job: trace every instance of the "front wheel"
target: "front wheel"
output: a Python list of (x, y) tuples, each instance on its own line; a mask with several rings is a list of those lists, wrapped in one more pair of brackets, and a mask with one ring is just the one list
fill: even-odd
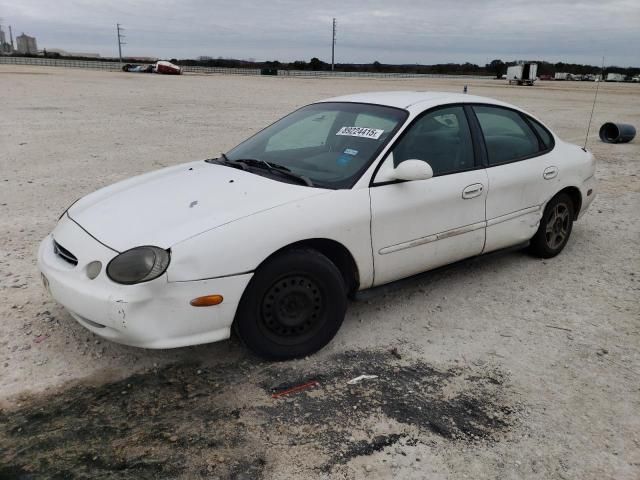
[(347, 302), (345, 282), (338, 268), (326, 257), (317, 251), (309, 249), (295, 249), (280, 254), (269, 260), (257, 270), (241, 299), (234, 323), (236, 332), (248, 348), (258, 355), (270, 359), (281, 360), (309, 355), (322, 348), (334, 337), (341, 325), (345, 315)]
[(572, 230), (574, 215), (574, 209), (573, 202), (569, 195), (561, 193), (551, 199), (546, 207), (538, 229), (531, 241), (530, 246), (530, 251), (535, 255), (544, 258), (550, 258), (559, 254), (563, 249), (567, 243)]

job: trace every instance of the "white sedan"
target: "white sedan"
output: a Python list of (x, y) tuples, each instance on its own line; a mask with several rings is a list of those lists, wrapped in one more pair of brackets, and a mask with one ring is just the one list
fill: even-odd
[(120, 182), (79, 199), (63, 215), (39, 249), (38, 264), (49, 292), (84, 327), (108, 340), (146, 348), (172, 348), (228, 339), (233, 328), (250, 349), (266, 358), (281, 359), (307, 355), (325, 346), (337, 332), (345, 315), (348, 295), (470, 257), (522, 244), (541, 257), (555, 257), (566, 245), (574, 223), (595, 198), (595, 160), (591, 153), (559, 139), (536, 118), (514, 106), (491, 99), (459, 94), (424, 92), (387, 92), (350, 95), (321, 101), (296, 110), (217, 158), (177, 165)]

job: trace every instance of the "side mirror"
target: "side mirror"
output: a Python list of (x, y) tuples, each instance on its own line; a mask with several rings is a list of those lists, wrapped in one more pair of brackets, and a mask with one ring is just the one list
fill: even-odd
[(421, 160), (412, 159), (401, 162), (395, 169), (393, 169), (390, 173), (393, 179), (409, 181), (421, 180), (425, 180), (433, 177), (433, 171), (431, 167), (427, 162)]

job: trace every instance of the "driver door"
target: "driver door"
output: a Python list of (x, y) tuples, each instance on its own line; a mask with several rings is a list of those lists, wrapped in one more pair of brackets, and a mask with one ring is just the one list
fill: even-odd
[[(482, 253), (485, 241), (485, 205), (488, 183), (485, 169), (476, 164), (471, 133), (463, 106), (452, 106), (432, 110), (417, 118), (397, 142), (377, 173), (370, 189), (372, 222), (371, 229), (375, 274), (374, 285), (380, 285)], [(427, 161), (435, 174), (431, 179), (411, 181), (388, 181), (389, 171), (402, 162), (411, 159)]]

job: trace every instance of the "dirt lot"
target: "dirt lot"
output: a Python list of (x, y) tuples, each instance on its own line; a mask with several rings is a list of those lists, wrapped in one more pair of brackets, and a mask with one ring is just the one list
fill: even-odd
[[(640, 138), (627, 145), (604, 145), (597, 140), (597, 127), (610, 120), (640, 125), (640, 85), (601, 84), (589, 145), (598, 159), (599, 193), (589, 213), (575, 225), (571, 240), (561, 256), (544, 262), (517, 251), (472, 259), (377, 292), (352, 303), (341, 331), (328, 347), (310, 358), (273, 365), (249, 356), (236, 340), (169, 351), (148, 351), (111, 344), (89, 334), (43, 292), (35, 266), (36, 248), (63, 210), (78, 197), (125, 177), (185, 161), (211, 157), (297, 106), (337, 94), (377, 90), (460, 90), (468, 82), (470, 93), (494, 97), (520, 105), (541, 118), (564, 139), (583, 142), (595, 84), (550, 82), (531, 88), (505, 86), (503, 81), (298, 79), (187, 75), (176, 77), (43, 68), (0, 66), (0, 401), (0, 478), (246, 478), (615, 479), (640, 479)], [(273, 393), (309, 381), (309, 390), (273, 399)], [(365, 372), (379, 377), (351, 386), (346, 381)]]

